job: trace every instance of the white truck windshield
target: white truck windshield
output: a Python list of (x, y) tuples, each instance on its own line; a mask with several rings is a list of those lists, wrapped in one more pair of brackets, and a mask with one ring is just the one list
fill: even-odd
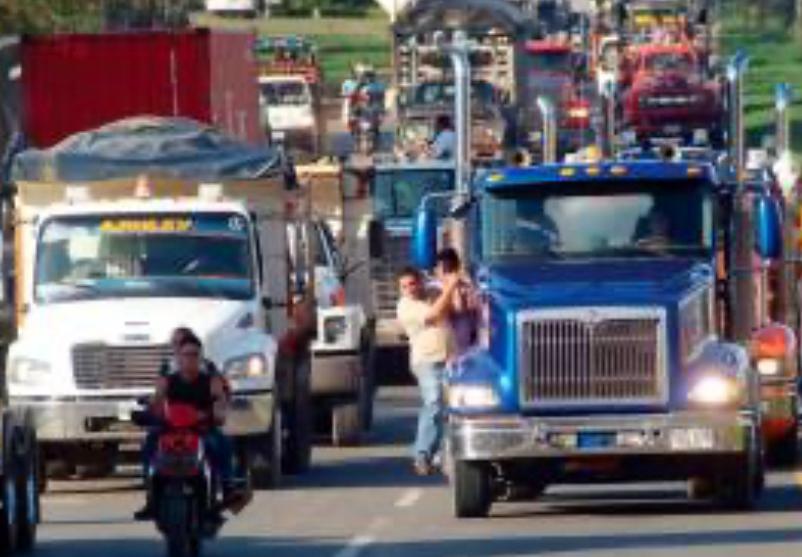
[(35, 274), (35, 298), (39, 304), (84, 299), (127, 297), (190, 297), (236, 299), (250, 299), (253, 289), (249, 225), (245, 217), (234, 213), (186, 214), (69, 216), (50, 219), (43, 224), (39, 235)]
[(265, 103), (269, 106), (303, 106), (311, 103), (311, 98), (308, 86), (304, 82), (298, 81), (289, 81), (285, 82), (264, 82), (260, 84), (261, 95)]
[(712, 245), (712, 203), (703, 188), (681, 184), (640, 184), (636, 187), (619, 188), (611, 191), (609, 187), (587, 187), (577, 188), (541, 186), (530, 189), (489, 195), (483, 200), (482, 223), (482, 244), (484, 259), (528, 258), (540, 259), (693, 256), (709, 252)]

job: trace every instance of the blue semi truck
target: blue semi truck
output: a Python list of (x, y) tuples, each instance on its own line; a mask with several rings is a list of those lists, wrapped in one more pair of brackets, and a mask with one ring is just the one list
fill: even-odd
[[(463, 250), (482, 298), (483, 319), (477, 348), (453, 364), (445, 388), (449, 419), (445, 444), (456, 517), (487, 516), (494, 501), (526, 494), (534, 498), (550, 484), (567, 482), (689, 480), (691, 495), (715, 500), (729, 508), (750, 508), (758, 498), (765, 483), (758, 378), (742, 337), (744, 308), (754, 300), (740, 299), (744, 270), (737, 268), (745, 250), (768, 260), (780, 253), (779, 210), (767, 196), (721, 182), (713, 166), (697, 162), (626, 161), (584, 165), (556, 164), (488, 171), (475, 177), (469, 190), (456, 199), (450, 216), (468, 231)], [(424, 203), (417, 213), (412, 252), (421, 267), (432, 266), (437, 240), (438, 215)], [(741, 210), (749, 213), (749, 234), (735, 226)]]

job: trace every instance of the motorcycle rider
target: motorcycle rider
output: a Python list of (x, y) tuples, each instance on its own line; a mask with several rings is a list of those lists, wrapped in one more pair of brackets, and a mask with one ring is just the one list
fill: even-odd
[[(236, 496), (233, 480), (233, 451), (230, 440), (220, 429), (225, 422), (227, 410), (227, 399), (223, 378), (217, 373), (203, 373), (202, 342), (191, 332), (184, 334), (178, 344), (176, 372), (161, 376), (157, 379), (155, 396), (150, 405), (151, 414), (157, 419), (163, 419), (166, 403), (179, 403), (192, 406), (198, 411), (201, 421), (208, 424), (209, 428), (203, 435), (204, 445), (210, 457), (210, 463), (222, 485), (224, 505), (233, 500)], [(148, 498), (144, 507), (135, 513), (136, 520), (147, 520), (153, 518), (154, 502)], [(150, 463), (157, 443), (147, 441), (143, 446), (143, 461)], [(157, 440), (159, 434), (158, 430), (149, 432), (149, 439)]]

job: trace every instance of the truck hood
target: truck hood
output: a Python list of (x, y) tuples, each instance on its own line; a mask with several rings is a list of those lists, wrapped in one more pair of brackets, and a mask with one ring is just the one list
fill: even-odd
[(51, 338), (54, 342), (72, 344), (91, 342), (115, 345), (126, 344), (166, 344), (172, 332), (177, 326), (187, 326), (193, 329), (204, 342), (216, 344), (218, 332), (236, 328), (236, 324), (253, 310), (248, 302), (230, 300), (187, 298), (132, 299), (122, 299), (83, 301), (59, 303), (36, 307), (30, 312), (20, 333), (20, 339), (37, 338)]
[(617, 261), (579, 261), (533, 264), (502, 264), (489, 266), (483, 270), (484, 282), (488, 281), (492, 292), (500, 305), (512, 310), (535, 306), (559, 307), (585, 305), (664, 305), (679, 301), (689, 290), (712, 279), (711, 265), (688, 259), (628, 259)]

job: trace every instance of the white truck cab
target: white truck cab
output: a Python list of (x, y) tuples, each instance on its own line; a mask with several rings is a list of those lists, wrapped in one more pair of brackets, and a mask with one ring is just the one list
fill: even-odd
[[(11, 406), (32, 410), (46, 458), (62, 458), (73, 464), (102, 461), (111, 469), (119, 444), (142, 435), (128, 423), (139, 397), (151, 394), (161, 369), (170, 358), (169, 339), (174, 328), (187, 325), (203, 340), (205, 356), (227, 377), (233, 393), (226, 431), (237, 439), (275, 452), (264, 456), (276, 463), (281, 457), (280, 442), (264, 443), (265, 438), (281, 437), (276, 421), (281, 412), (276, 389), (277, 340), (274, 334), (281, 334), (281, 311), (270, 313), (268, 300), (286, 299), (286, 241), (283, 219), (252, 194), (227, 196), (222, 185), (200, 186), (194, 196), (183, 186), (171, 196), (151, 197), (146, 184), (136, 184), (136, 196), (110, 194), (110, 185), (69, 187), (25, 183), (18, 185), (16, 293), (19, 335), (8, 351), (7, 388)], [(46, 201), (60, 190), (65, 194), (62, 201)], [(98, 450), (106, 451), (107, 458), (98, 459)]]
[(270, 75), (259, 77), (260, 103), (263, 125), (269, 133), (271, 142), (284, 144), (291, 148), (317, 153), (319, 149), (319, 124), (317, 116), (317, 105), (313, 89), (303, 75)]

